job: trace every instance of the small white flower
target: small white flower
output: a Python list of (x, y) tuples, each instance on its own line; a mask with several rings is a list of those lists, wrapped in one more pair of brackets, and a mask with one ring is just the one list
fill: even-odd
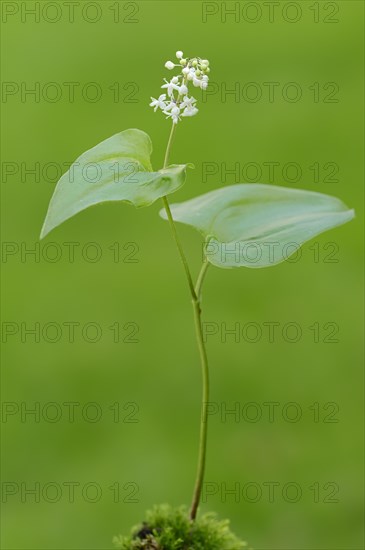
[[(165, 79), (164, 78), (165, 84), (160, 87), (162, 88), (166, 88), (168, 93), (169, 97), (172, 97), (173, 96), (173, 92), (174, 90), (179, 91), (179, 86), (175, 83), (172, 81), (169, 82)], [(173, 78), (172, 80), (174, 80)]]
[(182, 73), (185, 77), (186, 76), (190, 73), (190, 69), (188, 67), (184, 67), (183, 71), (182, 69)]
[(173, 62), (169, 61), (168, 60), (165, 64), (165, 69), (166, 67), (169, 71), (170, 70), (174, 69), (175, 65)]
[(156, 112), (158, 108), (165, 109), (166, 107), (165, 98), (166, 100), (166, 94), (161, 94), (158, 99), (151, 97), (152, 101), (149, 105), (153, 107), (154, 107), (154, 112)]
[(201, 85), (201, 83), (202, 81), (195, 77), (193, 79), (193, 83), (194, 87), (200, 87)]
[(194, 106), (196, 102), (196, 99), (192, 97), (185, 96), (183, 99), (183, 101), (180, 106), (182, 108), (186, 108), (186, 107), (190, 108)]
[(180, 95), (186, 95), (188, 93), (188, 89), (186, 85), (184, 84), (183, 83), (181, 87), (180, 85), (179, 91)]
[(182, 112), (181, 116), (188, 117), (194, 116), (194, 115), (198, 113), (198, 109), (196, 107), (192, 106), (190, 107), (186, 107), (184, 111)]
[(194, 79), (195, 75), (195, 69), (191, 67), (189, 70), (189, 73), (187, 75), (187, 80), (191, 81), (192, 80)]
[(181, 51), (177, 51), (176, 54), (177, 59), (182, 59), (183, 55), (183, 52)]
[(174, 106), (171, 111), (172, 112), (169, 112), (165, 110), (164, 112), (167, 116), (167, 118), (170, 117), (175, 125), (180, 119), (180, 108), (176, 106)]
[(200, 86), (202, 90), (206, 90), (208, 86), (208, 82), (206, 81), (201, 81), (201, 82)]
[(165, 112), (167, 115), (166, 111), (170, 111), (176, 104), (175, 103), (171, 101), (169, 104), (167, 104), (164, 110), (164, 114)]

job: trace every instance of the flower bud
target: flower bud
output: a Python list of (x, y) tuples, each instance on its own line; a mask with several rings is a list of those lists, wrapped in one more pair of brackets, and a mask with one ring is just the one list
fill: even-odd
[(180, 65), (184, 66), (185, 67), (187, 63), (187, 60), (185, 59), (181, 59), (180, 61)]
[(178, 51), (176, 52), (176, 56), (178, 59), (182, 59), (183, 55), (183, 52), (182, 51)]
[(165, 68), (169, 69), (167, 70), (172, 70), (175, 66), (175, 64), (173, 62), (169, 61), (168, 60), (165, 64)]

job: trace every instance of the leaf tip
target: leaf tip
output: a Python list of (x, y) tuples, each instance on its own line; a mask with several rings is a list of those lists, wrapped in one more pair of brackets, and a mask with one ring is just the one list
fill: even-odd
[(39, 240), (43, 240), (54, 228), (56, 226), (54, 226), (49, 218), (49, 212), (48, 210), (42, 226), (39, 237)]
[(44, 223), (41, 230), (39, 237), (39, 240), (42, 240), (49, 232), (49, 230), (47, 230), (45, 223)]

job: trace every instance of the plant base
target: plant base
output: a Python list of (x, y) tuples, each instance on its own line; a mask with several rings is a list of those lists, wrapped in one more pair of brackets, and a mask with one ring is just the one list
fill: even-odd
[(215, 514), (207, 514), (197, 519), (192, 523), (185, 508), (174, 509), (167, 505), (157, 506), (146, 514), (146, 520), (141, 524), (133, 528), (130, 536), (125, 537), (121, 536), (115, 537), (113, 542), (119, 550), (247, 550), (247, 544), (236, 537), (229, 529), (229, 520), (219, 521), (215, 518)]

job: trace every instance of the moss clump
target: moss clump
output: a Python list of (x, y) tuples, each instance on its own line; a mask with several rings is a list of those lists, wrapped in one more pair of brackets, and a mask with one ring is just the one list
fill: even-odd
[(166, 505), (156, 507), (151, 511), (147, 512), (146, 521), (132, 529), (132, 535), (125, 537), (121, 536), (115, 537), (113, 542), (119, 550), (247, 550), (247, 544), (239, 540), (229, 529), (229, 521), (217, 521), (214, 514), (207, 514), (191, 522), (185, 508), (174, 509)]

